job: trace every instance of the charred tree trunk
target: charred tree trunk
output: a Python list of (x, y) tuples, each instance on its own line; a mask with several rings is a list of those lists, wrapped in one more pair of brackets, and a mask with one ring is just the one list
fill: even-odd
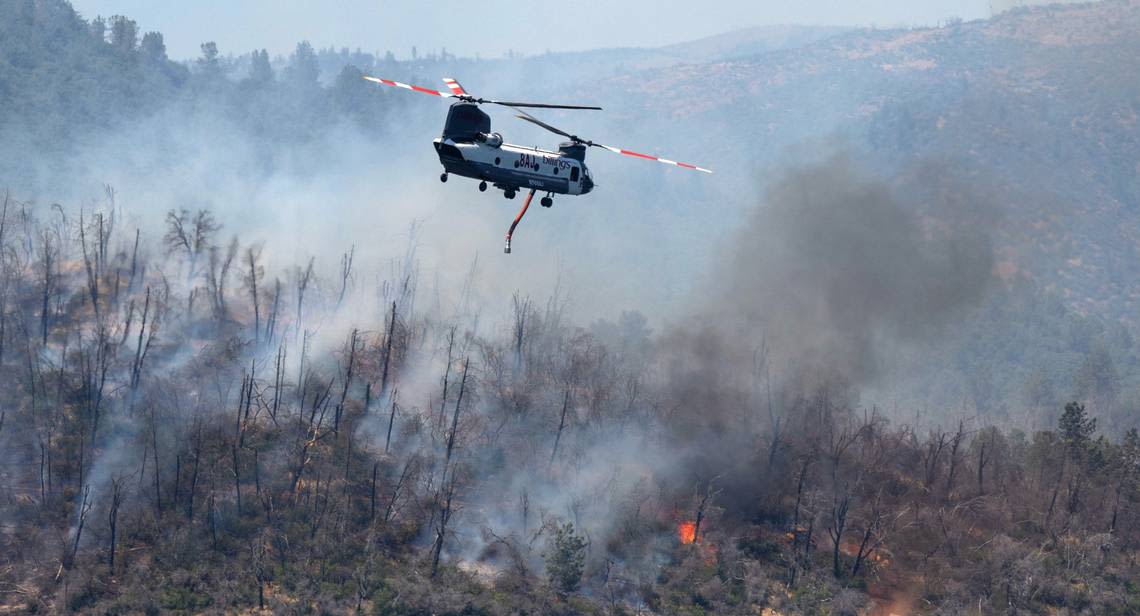
[(197, 426), (194, 448), (194, 462), (189, 489), (186, 512), (187, 520), (193, 521), (193, 508), (199, 476), (199, 471), (202, 452), (202, 427), (200, 419)]
[[(134, 358), (132, 366), (130, 385), (132, 391), (136, 391), (138, 387), (141, 377), (141, 372), (147, 349), (150, 344), (150, 339), (146, 336), (149, 314), (151, 291), (149, 285), (146, 289), (144, 306), (140, 326)], [(144, 346), (144, 339), (146, 343)]]
[(445, 366), (445, 373), (443, 377), (442, 386), (440, 410), (436, 427), (437, 432), (442, 430), (447, 399), (450, 370), (453, 359), (452, 355), (453, 351), (455, 337), (456, 327), (452, 326), (449, 331), (448, 342), (447, 358)]
[(455, 487), (454, 479), (446, 484), (447, 485), (439, 515), (436, 537), (432, 552), (432, 564), (430, 577), (434, 578), (438, 572), (439, 564), (444, 542), (446, 538), (447, 527), (452, 513), (452, 506)]
[(133, 290), (138, 270), (138, 250), (141, 233), (139, 229), (136, 229), (136, 235), (131, 260), (129, 281), (127, 286), (128, 290)]
[(398, 408), (397, 401), (398, 389), (393, 389), (391, 408), (387, 432), (385, 447), (385, 454), (389, 453), (394, 421)]
[(261, 252), (258, 247), (252, 246), (246, 250), (246, 264), (248, 268), (248, 272), (246, 276), (246, 285), (249, 291), (254, 315), (254, 344), (256, 345), (260, 342), (261, 324), (259, 288), (261, 283), (260, 279), (262, 269), (258, 262)]
[(153, 406), (151, 408), (151, 435), (152, 445), (154, 452), (154, 461), (155, 465), (154, 474), (155, 501), (156, 513), (157, 517), (161, 518), (162, 511), (161, 484), (160, 470), (159, 451), (157, 436), (157, 421), (156, 412)]
[(704, 494), (700, 500), (698, 506), (694, 524), (693, 545), (696, 545), (699, 541), (702, 523), (705, 519), (707, 508), (711, 501), (718, 492), (714, 492), (714, 487), (715, 478), (709, 481)]
[(90, 485), (84, 485), (82, 493), (82, 498), (79, 510), (75, 536), (72, 543), (70, 551), (65, 557), (63, 565), (65, 570), (70, 570), (74, 563), (79, 547), (87, 516), (94, 504), (90, 501)]
[(267, 319), (265, 330), (265, 340), (267, 344), (274, 340), (279, 311), (279, 305), (281, 294), (281, 286), (280, 279), (275, 279), (274, 288), (274, 294), (273, 303)]
[(957, 470), (959, 462), (959, 449), (965, 435), (965, 423), (960, 421), (958, 429), (951, 441), (951, 445), (949, 467), (945, 491), (947, 500), (949, 499), (953, 490)]
[(404, 468), (393, 490), (385, 511), (384, 522), (388, 523), (395, 512), (396, 505), (400, 495), (400, 493), (412, 470), (414, 458), (410, 458), (405, 464)]
[(342, 390), (340, 398), (335, 410), (333, 429), (334, 434), (339, 434), (339, 428), (341, 419), (351, 383), (354, 376), (355, 359), (357, 343), (358, 331), (355, 329), (351, 332), (347, 366)]
[(453, 419), (449, 433), (447, 444), (445, 460), (441, 482), (445, 481), (447, 476), (455, 442), (458, 426), (458, 419), (465, 390), (467, 379), (469, 359), (465, 359), (460, 388), (457, 398), (453, 415)]
[(396, 319), (396, 302), (392, 301), (388, 325), (385, 347), (385, 351), (382, 365), (381, 384), (380, 395), (381, 399), (388, 389), (388, 382)]
[(119, 480), (112, 480), (112, 498), (109, 510), (109, 528), (110, 532), (109, 545), (108, 574), (114, 576), (117, 541), (117, 531), (118, 513), (121, 502), (121, 485)]
[(295, 338), (299, 336), (303, 328), (303, 304), (304, 296), (311, 279), (313, 272), (314, 258), (311, 258), (306, 269), (303, 272), (298, 269), (297, 285), (296, 284), (297, 294), (297, 301)]
[(372, 471), (370, 495), (370, 522), (375, 520), (376, 515), (377, 495), (377, 483), (379, 466), (379, 462), (374, 462)]
[(569, 406), (571, 392), (571, 388), (567, 386), (564, 396), (564, 400), (560, 415), (560, 420), (549, 463), (552, 466), (556, 458), (561, 438), (565, 425), (566, 417)]
[(271, 418), (276, 426), (282, 389), (284, 385), (284, 376), (286, 357), (286, 351), (283, 343), (279, 347), (275, 364), (274, 393), (271, 411)]
[(43, 244), (42, 262), (43, 274), (41, 301), (41, 344), (46, 346), (48, 337), (50, 317), (50, 299), (54, 284), (53, 277), (55, 267), (56, 249), (52, 247), (49, 233), (45, 231), (42, 238)]
[(349, 283), (352, 277), (352, 271), (355, 249), (354, 244), (346, 254), (342, 257), (340, 274), (341, 276), (341, 286), (336, 305), (337, 311), (342, 304), (347, 292)]
[(842, 577), (841, 560), (841, 548), (842, 540), (846, 527), (848, 514), (851, 501), (850, 495), (845, 493), (834, 501), (831, 511), (831, 524), (828, 529), (828, 533), (832, 541), (833, 563), (833, 573), (836, 578)]

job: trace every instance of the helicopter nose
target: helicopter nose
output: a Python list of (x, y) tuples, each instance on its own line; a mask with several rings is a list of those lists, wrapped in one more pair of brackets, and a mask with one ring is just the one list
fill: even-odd
[(583, 178), (582, 183), (581, 190), (582, 188), (582, 194), (586, 194), (592, 191), (594, 187), (594, 183), (590, 177), (587, 176)]

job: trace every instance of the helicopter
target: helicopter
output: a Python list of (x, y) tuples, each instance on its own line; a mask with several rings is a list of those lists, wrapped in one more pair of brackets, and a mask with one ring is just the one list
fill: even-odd
[[(371, 82), (444, 98), (457, 99), (450, 106), (441, 137), (434, 139), (433, 144), (444, 170), (440, 177), (440, 182), (447, 182), (450, 174), (479, 180), (478, 189), (484, 193), (490, 185), (502, 190), (506, 199), (514, 199), (521, 190), (530, 190), (524, 204), (508, 230), (504, 252), (510, 255), (512, 235), (528, 209), (536, 192), (547, 193), (539, 201), (547, 209), (553, 205), (553, 195), (585, 195), (596, 187), (585, 161), (586, 148), (597, 147), (619, 154), (711, 174), (711, 170), (694, 165), (593, 142), (549, 125), (523, 110), (529, 108), (583, 110), (603, 110), (595, 106), (571, 105), (503, 101), (480, 98), (469, 94), (456, 79), (443, 78), (450, 93), (366, 75), (364, 79)], [(490, 117), (478, 107), (484, 103), (508, 107), (517, 112), (516, 117), (539, 126), (568, 140), (561, 143), (556, 151), (522, 146), (505, 143), (500, 133), (492, 132)]]

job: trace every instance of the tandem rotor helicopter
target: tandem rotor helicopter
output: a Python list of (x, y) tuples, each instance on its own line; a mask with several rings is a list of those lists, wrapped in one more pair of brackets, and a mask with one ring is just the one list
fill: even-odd
[[(512, 235), (537, 192), (547, 193), (541, 200), (541, 205), (548, 208), (553, 206), (553, 194), (582, 195), (589, 193), (596, 186), (584, 161), (587, 147), (597, 147), (616, 153), (711, 174), (710, 170), (696, 166), (593, 142), (569, 133), (548, 124), (525, 112), (522, 108), (601, 110), (601, 107), (501, 101), (480, 98), (470, 95), (455, 79), (445, 78), (449, 93), (365, 75), (367, 81), (444, 98), (457, 99), (450, 107), (442, 135), (432, 141), (444, 170), (440, 177), (441, 182), (446, 182), (450, 174), (479, 180), (478, 190), (487, 191), (488, 183), (503, 191), (506, 199), (513, 199), (520, 190), (530, 190), (523, 206), (507, 232), (504, 252), (510, 254)], [(516, 117), (532, 123), (569, 140), (560, 144), (556, 152), (505, 143), (501, 134), (491, 131), (491, 118), (478, 107), (482, 104), (492, 104), (510, 107), (519, 113)]]

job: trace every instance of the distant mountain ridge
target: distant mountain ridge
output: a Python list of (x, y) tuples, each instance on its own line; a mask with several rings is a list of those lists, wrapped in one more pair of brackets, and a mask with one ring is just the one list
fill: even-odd
[[(472, 91), (562, 100), (569, 94), (606, 105), (606, 114), (573, 117), (565, 126), (596, 139), (694, 161), (718, 171), (715, 181), (701, 183), (630, 161), (619, 168), (625, 179), (606, 184), (605, 198), (623, 207), (597, 215), (639, 231), (647, 215), (658, 216), (653, 234), (669, 233), (670, 255), (696, 264), (723, 227), (702, 224), (703, 211), (691, 202), (701, 198), (723, 209), (752, 207), (756, 178), (770, 178), (787, 164), (789, 151), (838, 142), (858, 152), (868, 166), (891, 178), (924, 159), (946, 159), (998, 187), (1006, 204), (994, 225), (1003, 277), (1027, 277), (1065, 297), (1073, 308), (1135, 323), (1140, 301), (1140, 38), (1140, 0), (1109, 0), (1098, 3), (1019, 9), (989, 20), (910, 30), (767, 27), (746, 29), (657, 49), (625, 49), (549, 54), (510, 60), (439, 59), (392, 63), (366, 55), (347, 54), (343, 60), (405, 80), (458, 76)], [(63, 0), (0, 4), (0, 144), (13, 154), (0, 163), (0, 181), (19, 193), (21, 177), (39, 172), (54, 153), (82, 145), (178, 101), (192, 109), (208, 101), (256, 135), (275, 134), (273, 127), (291, 127), (281, 138), (304, 140), (343, 118), (382, 131), (382, 118), (409, 110), (436, 125), (434, 111), (404, 94), (370, 90), (342, 64), (322, 63), (324, 90), (287, 68), (263, 85), (248, 78), (248, 67), (169, 62), (158, 35), (142, 41), (132, 21), (97, 24), (82, 21)], [(217, 69), (238, 87), (221, 87), (203, 73)], [(509, 129), (525, 137), (524, 126)]]
[(677, 65), (616, 76), (603, 83), (610, 98), (637, 101), (642, 105), (619, 111), (627, 116), (660, 119), (646, 134), (667, 126), (674, 139), (706, 150), (690, 154), (714, 168), (778, 169), (791, 149), (814, 143), (842, 143), (860, 153), (868, 165), (891, 177), (924, 158), (947, 160), (997, 186), (1005, 203), (995, 230), (1002, 257), (1000, 268), (1004, 276), (1026, 276), (1063, 295), (1073, 307), (1136, 323), (1140, 296), (1140, 0), (1111, 0), (1099, 3), (1022, 9), (988, 20), (911, 30), (863, 30), (839, 34), (813, 44), (730, 61)]

